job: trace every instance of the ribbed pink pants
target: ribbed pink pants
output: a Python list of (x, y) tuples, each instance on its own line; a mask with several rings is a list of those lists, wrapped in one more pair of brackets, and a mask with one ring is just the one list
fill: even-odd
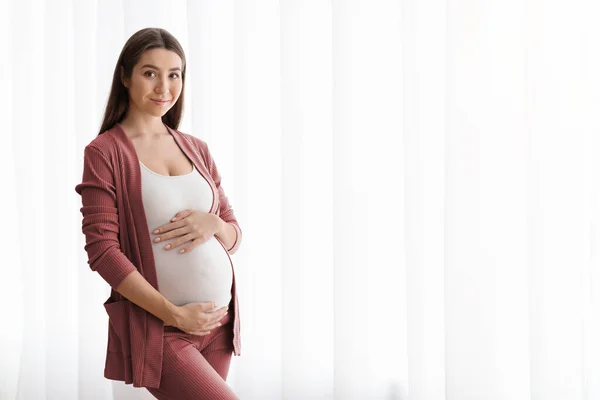
[(161, 400), (222, 400), (239, 399), (226, 383), (233, 350), (233, 331), (231, 311), (220, 320), (222, 326), (211, 330), (211, 334), (202, 336), (188, 334), (172, 326), (164, 326), (164, 348), (162, 374), (159, 388), (146, 388), (152, 395)]

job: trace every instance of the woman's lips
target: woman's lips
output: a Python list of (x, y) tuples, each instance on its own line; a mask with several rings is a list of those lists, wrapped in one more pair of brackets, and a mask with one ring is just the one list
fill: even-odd
[(158, 105), (164, 105), (170, 102), (168, 100), (164, 101), (156, 100), (152, 99), (152, 101), (156, 103)]

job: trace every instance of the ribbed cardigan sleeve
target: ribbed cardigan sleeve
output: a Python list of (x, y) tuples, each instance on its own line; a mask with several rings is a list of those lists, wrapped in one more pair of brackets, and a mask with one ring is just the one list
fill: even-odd
[(234, 254), (240, 246), (242, 237), (242, 232), (235, 215), (232, 207), (227, 197), (221, 184), (222, 179), (215, 162), (205, 141), (198, 140), (201, 146), (201, 153), (203, 154), (206, 165), (209, 172), (218, 190), (219, 202), (220, 208), (219, 217), (224, 221), (231, 224), (235, 228), (236, 234), (236, 239), (232, 247), (227, 250), (230, 254)]
[(82, 225), (82, 231), (86, 238), (85, 249), (88, 255), (88, 263), (92, 271), (98, 272), (105, 281), (115, 290), (124, 278), (137, 269), (121, 250), (119, 239), (119, 227), (116, 188), (111, 164), (101, 151), (89, 144), (84, 151), (84, 161), (82, 182), (75, 187), (75, 191), (81, 195), (82, 205), (80, 210), (83, 216)]

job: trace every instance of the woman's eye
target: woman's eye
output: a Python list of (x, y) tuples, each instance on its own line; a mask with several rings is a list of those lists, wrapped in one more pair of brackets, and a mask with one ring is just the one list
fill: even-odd
[[(146, 76), (149, 76), (146, 74), (154, 74), (154, 71), (147, 71), (143, 74)], [(176, 76), (174, 77), (179, 78), (179, 74), (175, 73), (171, 74), (171, 76)]]

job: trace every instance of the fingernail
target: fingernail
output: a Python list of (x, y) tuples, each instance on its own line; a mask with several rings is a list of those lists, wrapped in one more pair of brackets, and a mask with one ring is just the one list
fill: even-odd
[(157, 228), (156, 230), (153, 231), (154, 235), (155, 234), (159, 232)]

